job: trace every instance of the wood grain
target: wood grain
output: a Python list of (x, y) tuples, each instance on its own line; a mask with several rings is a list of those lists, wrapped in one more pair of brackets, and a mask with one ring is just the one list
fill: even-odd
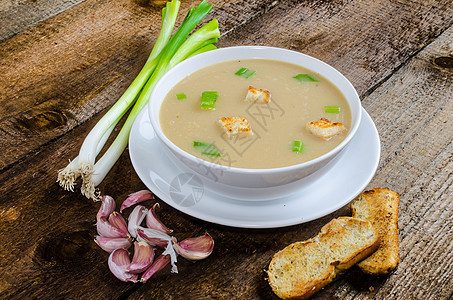
[(31, 27), (68, 9), (85, 0), (49, 0), (45, 1), (24, 0), (20, 1), (4, 1), (0, 2), (0, 15), (2, 19), (2, 25), (0, 28), (0, 42), (5, 40)]
[[(2, 144), (0, 162), (0, 299), (125, 299), (276, 299), (266, 282), (264, 270), (275, 252), (293, 242), (314, 236), (331, 218), (350, 214), (348, 206), (310, 223), (270, 230), (251, 230), (230, 228), (205, 222), (180, 213), (162, 202), (161, 217), (180, 239), (208, 231), (216, 240), (215, 252), (208, 259), (194, 264), (181, 259), (178, 263), (179, 274), (171, 274), (167, 267), (145, 285), (122, 283), (112, 276), (107, 267), (107, 255), (93, 243), (95, 217), (99, 204), (83, 198), (80, 194), (65, 192), (55, 183), (56, 171), (75, 155), (84, 137), (109, 106), (124, 90), (143, 64), (158, 29), (158, 9), (146, 1), (95, 1), (87, 0), (18, 34), (0, 44), (0, 137)], [(447, 299), (453, 297), (452, 190), (452, 69), (447, 62), (453, 57), (452, 40), (453, 6), (447, 1), (231, 1), (215, 1), (212, 16), (218, 17), (224, 32), (220, 46), (261, 44), (294, 49), (322, 59), (339, 69), (350, 79), (363, 99), (363, 104), (377, 125), (381, 138), (382, 154), (378, 172), (368, 187), (389, 187), (401, 194), (400, 217), (401, 264), (395, 273), (383, 278), (364, 277), (357, 268), (349, 271), (313, 298), (318, 299)], [(145, 188), (135, 173), (126, 151), (99, 188), (114, 197), (118, 204), (130, 193)], [(194, 1), (184, 3), (183, 11)]]
[[(88, 0), (0, 44), (0, 132), (3, 154), (0, 158), (0, 170), (17, 161), (46, 143), (70, 130), (111, 105), (118, 99), (139, 72), (149, 54), (160, 29), (161, 7), (128, 1)], [(243, 1), (231, 1), (217, 0), (212, 2), (218, 11), (211, 13), (207, 19), (218, 17), (225, 32), (257, 16), (274, 4), (271, 0)], [(185, 14), (190, 6), (198, 2), (183, 2), (180, 12), (181, 16)]]

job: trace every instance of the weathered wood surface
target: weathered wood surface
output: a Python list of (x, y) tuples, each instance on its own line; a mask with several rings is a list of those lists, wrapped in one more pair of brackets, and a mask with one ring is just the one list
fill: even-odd
[[(0, 162), (0, 298), (54, 298), (211, 299), (275, 299), (266, 281), (264, 270), (275, 252), (292, 242), (313, 236), (330, 218), (350, 214), (347, 207), (311, 223), (271, 230), (251, 230), (228, 228), (191, 218), (164, 204), (161, 211), (163, 219), (183, 238), (208, 230), (216, 242), (215, 251), (209, 259), (192, 264), (182, 260), (178, 263), (180, 273), (176, 275), (165, 269), (146, 285), (121, 283), (109, 273), (105, 253), (94, 244), (94, 219), (99, 205), (83, 198), (80, 194), (62, 191), (55, 182), (56, 170), (75, 156), (84, 136), (133, 79), (146, 58), (158, 30), (159, 10), (147, 1), (86, 1), (68, 9), (67, 0), (54, 5), (54, 11), (65, 11), (51, 18), (41, 15), (41, 23), (29, 25), (31, 21), (16, 9), (21, 31), (0, 44), (0, 133), (2, 155)], [(381, 136), (382, 153), (379, 168), (369, 187), (389, 187), (401, 194), (400, 217), (401, 264), (396, 272), (382, 279), (365, 276), (353, 268), (313, 298), (323, 299), (447, 299), (453, 297), (453, 209), (452, 170), (453, 58), (453, 6), (450, 1), (257, 1), (225, 1), (212, 1), (215, 7), (211, 15), (219, 18), (224, 34), (219, 46), (260, 44), (288, 48), (315, 56), (335, 66), (350, 79), (363, 99), (363, 104), (374, 120)], [(101, 190), (121, 201), (128, 194), (145, 187), (135, 174), (126, 151), (101, 186)], [(192, 3), (183, 2), (183, 12)]]

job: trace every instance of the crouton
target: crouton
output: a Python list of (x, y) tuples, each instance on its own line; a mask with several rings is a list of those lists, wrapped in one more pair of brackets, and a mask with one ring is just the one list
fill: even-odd
[(250, 103), (262, 104), (266, 104), (270, 102), (271, 98), (270, 92), (268, 90), (260, 89), (250, 86), (248, 87), (248, 92), (244, 101)]
[(223, 117), (219, 120), (219, 124), (229, 138), (235, 136), (239, 137), (253, 135), (250, 125), (248, 121), (245, 117)]
[(323, 118), (320, 119), (320, 120), (308, 123), (306, 126), (307, 130), (311, 132), (312, 134), (325, 140), (327, 140), (346, 131), (346, 130), (345, 126), (341, 123), (337, 122), (332, 122), (327, 119)]

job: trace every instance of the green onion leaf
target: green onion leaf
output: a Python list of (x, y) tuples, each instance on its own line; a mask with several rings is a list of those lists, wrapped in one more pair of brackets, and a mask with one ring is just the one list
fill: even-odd
[(303, 148), (303, 142), (297, 140), (293, 142), (292, 151), (294, 152), (301, 153)]
[(179, 100), (183, 100), (187, 98), (186, 94), (184, 93), (178, 93), (180, 94), (176, 94), (176, 98)]
[(213, 144), (212, 144), (196, 141), (193, 142), (193, 147), (202, 153), (202, 154), (212, 156), (220, 157), (221, 155), (217, 147)]
[(240, 76), (241, 76), (247, 72), (249, 70), (246, 68), (241, 68), (234, 74)]
[(204, 109), (214, 109), (214, 105), (218, 97), (219, 93), (216, 91), (204, 91), (203, 93), (202, 91), (201, 106)]
[(334, 113), (336, 114), (340, 113), (341, 109), (340, 106), (324, 106), (325, 113)]
[(254, 75), (257, 72), (254, 70), (250, 70), (246, 68), (241, 68), (234, 74), (242, 77), (243, 77), (247, 79)]
[(249, 78), (255, 74), (257, 72), (254, 70), (252, 71), (251, 71), (244, 77), (248, 79)]
[(313, 76), (308, 74), (297, 74), (297, 75), (293, 77), (295, 79), (301, 82), (317, 82), (320, 81)]

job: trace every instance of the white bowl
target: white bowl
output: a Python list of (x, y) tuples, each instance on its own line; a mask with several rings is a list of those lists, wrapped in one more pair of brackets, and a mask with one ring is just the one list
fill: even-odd
[[(182, 170), (192, 172), (208, 179), (209, 188), (220, 194), (229, 195), (233, 194), (237, 197), (245, 193), (251, 193), (259, 188), (262, 196), (262, 189), (269, 189), (268, 200), (293, 192), (300, 186), (299, 182), (306, 184), (326, 171), (325, 169), (336, 161), (340, 153), (346, 149), (349, 143), (356, 133), (360, 123), (362, 110), (359, 96), (350, 82), (339, 71), (319, 60), (298, 52), (279, 48), (259, 46), (238, 46), (218, 49), (195, 56), (184, 61), (167, 72), (156, 84), (150, 97), (148, 108), (149, 117), (153, 128), (158, 138), (162, 143), (169, 156)], [(350, 106), (352, 118), (351, 127), (347, 136), (337, 147), (323, 155), (307, 162), (285, 167), (265, 169), (249, 169), (218, 165), (191, 155), (178, 147), (167, 138), (162, 131), (159, 120), (159, 113), (161, 105), (165, 97), (176, 84), (190, 74), (207, 66), (219, 63), (239, 59), (269, 59), (298, 65), (311, 70), (331, 81), (344, 95)], [(243, 199), (251, 199), (248, 195)]]

